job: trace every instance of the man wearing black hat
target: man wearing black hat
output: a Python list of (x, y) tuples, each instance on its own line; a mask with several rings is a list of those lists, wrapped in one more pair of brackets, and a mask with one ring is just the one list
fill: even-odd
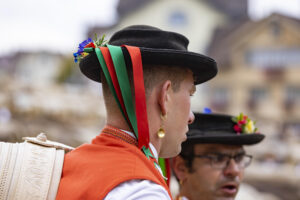
[(103, 39), (92, 42), (91, 38), (80, 44), (78, 52), (74, 53), (75, 61), (79, 60), (82, 73), (92, 80), (102, 83), (103, 92), (107, 114), (107, 123), (101, 133), (91, 143), (80, 146), (65, 156), (62, 176), (57, 195), (57, 200), (88, 199), (172, 199), (159, 165), (157, 161), (158, 157), (167, 158), (178, 155), (181, 150), (181, 143), (186, 140), (186, 134), (188, 130), (188, 124), (193, 122), (194, 116), (190, 109), (190, 97), (195, 91), (195, 85), (207, 81), (215, 76), (217, 72), (216, 64), (214, 60), (203, 55), (187, 51), (188, 42), (187, 38), (177, 33), (165, 31), (151, 26), (137, 25), (125, 28), (115, 33), (107, 44), (103, 45)]
[(187, 141), (182, 144), (182, 149), (181, 154), (174, 158), (173, 165), (173, 169), (180, 183), (180, 193), (177, 199), (182, 200), (230, 200), (234, 199), (238, 191), (241, 182), (243, 178), (244, 169), (251, 164), (252, 156), (247, 154), (243, 148), (243, 145), (250, 145), (258, 143), (263, 140), (264, 135), (257, 133), (257, 128), (255, 128), (255, 123), (246, 116), (242, 114), (236, 117), (227, 115), (213, 114), (203, 114), (195, 113), (195, 119), (194, 123), (190, 125)]

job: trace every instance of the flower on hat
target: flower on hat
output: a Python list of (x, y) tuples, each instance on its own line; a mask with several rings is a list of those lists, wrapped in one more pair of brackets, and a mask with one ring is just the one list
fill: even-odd
[(203, 113), (209, 114), (213, 112), (212, 111), (210, 108), (206, 107), (203, 109)]
[(235, 124), (237, 125), (234, 125), (234, 130), (239, 134), (241, 131), (242, 133), (242, 130), (239, 125)]
[(85, 40), (79, 44), (77, 52), (73, 53), (75, 63), (76, 62), (77, 62), (85, 56), (87, 55), (84, 52), (84, 48), (88, 45), (94, 41), (90, 38), (86, 39), (88, 40)]
[(91, 38), (89, 38), (80, 43), (78, 47), (78, 51), (74, 53), (73, 54), (75, 63), (79, 61), (87, 55), (89, 54), (83, 51), (85, 50), (83, 49), (88, 48), (94, 48), (102, 46), (104, 46), (106, 42), (105, 37), (105, 35), (102, 35), (102, 37), (98, 38), (97, 34), (95, 34), (95, 38), (94, 42)]
[(244, 134), (256, 133), (257, 129), (255, 126), (255, 124), (256, 122), (251, 120), (250, 118), (242, 113), (241, 113), (237, 116), (232, 118), (232, 121), (236, 123), (233, 128), (236, 133), (239, 134), (243, 133)]
[(254, 122), (251, 120), (249, 120), (248, 123), (247, 122), (245, 129), (247, 134), (248, 133), (253, 133), (255, 129)]

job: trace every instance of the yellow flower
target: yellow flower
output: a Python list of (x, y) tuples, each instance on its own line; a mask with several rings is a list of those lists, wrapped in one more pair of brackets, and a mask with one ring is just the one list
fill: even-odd
[(82, 57), (83, 58), (89, 54), (85, 52), (83, 52), (81, 53)]
[(247, 124), (246, 123), (245, 132), (248, 133), (253, 133), (255, 128), (254, 124), (252, 120), (249, 120)]

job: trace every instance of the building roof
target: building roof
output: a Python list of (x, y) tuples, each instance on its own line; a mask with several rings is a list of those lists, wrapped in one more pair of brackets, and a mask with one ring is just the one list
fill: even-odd
[(225, 0), (227, 1), (221, 0), (206, 0), (206, 2), (210, 4), (221, 12), (225, 14), (229, 17), (231, 21), (234, 21), (244, 19), (248, 19), (248, 0)]
[(117, 10), (119, 17), (120, 19), (128, 14), (133, 12), (144, 6), (149, 3), (153, 2), (155, 0), (120, 0), (118, 6), (117, 5)]
[(229, 55), (230, 51), (224, 51), (225, 47), (229, 49), (234, 45), (241, 39), (247, 35), (249, 35), (259, 29), (257, 27), (263, 26), (267, 23), (272, 23), (277, 22), (280, 20), (284, 20), (291, 23), (296, 24), (300, 26), (300, 19), (295, 18), (286, 16), (279, 14), (275, 13), (264, 19), (257, 21), (253, 21), (249, 19), (241, 19), (243, 20), (233, 22), (223, 27), (216, 29), (212, 40), (208, 49), (208, 54), (213, 57), (217, 60), (219, 64), (224, 65), (228, 64), (229, 60)]
[[(236, 19), (247, 18), (248, 0), (225, 0), (227, 1), (221, 0), (197, 0), (195, 1), (201, 2), (201, 1), (205, 2), (221, 12), (227, 15), (230, 19), (235, 21)], [(117, 9), (119, 17), (120, 18), (121, 18), (145, 6), (150, 3), (152, 3), (160, 0), (120, 0)], [(190, 1), (192, 0), (187, 0)]]

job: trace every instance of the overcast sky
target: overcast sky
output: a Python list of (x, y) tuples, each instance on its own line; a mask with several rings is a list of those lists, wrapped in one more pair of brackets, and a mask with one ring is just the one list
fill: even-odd
[(0, 0), (0, 25), (1, 29), (0, 34), (0, 54), (4, 54), (8, 51), (20, 49), (28, 49), (32, 50), (41, 48), (53, 50), (57, 49), (59, 52), (72, 51), (78, 44), (78, 40), (84, 37), (88, 26), (99, 24), (103, 25), (113, 23), (116, 19), (116, 11), (115, 11), (117, 0), (34, 0)]
[[(63, 53), (74, 51), (79, 41), (83, 40), (85, 36), (88, 27), (94, 25), (108, 25), (113, 23), (117, 20), (116, 7), (119, 0), (29, 0), (0, 0), (0, 55), (7, 54), (20, 50), (35, 50), (48, 49), (52, 51), (57, 51)], [(280, 12), (291, 16), (300, 17), (300, 0), (250, 0), (249, 9), (249, 13), (253, 19), (259, 19), (268, 15), (274, 11)]]

